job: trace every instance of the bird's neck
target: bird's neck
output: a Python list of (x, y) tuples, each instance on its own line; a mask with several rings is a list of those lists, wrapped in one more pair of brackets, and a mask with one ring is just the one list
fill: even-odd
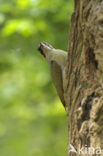
[(48, 52), (48, 54), (46, 58), (49, 63), (52, 61), (55, 61), (59, 66), (60, 64), (61, 68), (64, 68), (65, 64), (66, 63), (62, 61), (64, 61), (63, 57), (65, 57), (61, 54), (63, 53), (58, 53), (58, 51), (56, 51), (55, 49), (50, 52)]

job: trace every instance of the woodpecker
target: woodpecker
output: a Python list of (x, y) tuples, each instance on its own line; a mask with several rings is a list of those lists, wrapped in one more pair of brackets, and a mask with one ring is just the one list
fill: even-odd
[(52, 46), (45, 42), (41, 42), (38, 47), (38, 49), (41, 54), (46, 60), (49, 63), (50, 67), (51, 76), (56, 89), (60, 99), (66, 111), (67, 109), (65, 99), (65, 95), (64, 97), (65, 93), (66, 83), (65, 72), (65, 68), (67, 56), (67, 52), (66, 52), (62, 50), (53, 48)]

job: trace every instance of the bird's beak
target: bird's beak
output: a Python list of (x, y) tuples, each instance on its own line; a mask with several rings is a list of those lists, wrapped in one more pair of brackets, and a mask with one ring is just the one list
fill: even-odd
[(40, 43), (37, 49), (40, 51), (42, 48), (42, 44)]
[(43, 51), (43, 44), (41, 42), (38, 47), (38, 51), (45, 57), (46, 57), (44, 52)]

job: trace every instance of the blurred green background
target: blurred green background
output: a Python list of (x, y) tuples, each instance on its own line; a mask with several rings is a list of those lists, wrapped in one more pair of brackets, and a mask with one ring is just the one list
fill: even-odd
[(60, 48), (66, 50), (68, 45), (68, 36), (69, 26), (71, 14), (73, 10), (73, 0), (6, 0), (0, 0), (0, 156), (55, 156), (66, 156), (67, 152), (68, 134), (66, 114), (58, 97), (55, 89), (52, 83), (47, 62), (44, 60), (37, 50), (38, 45), (41, 41), (45, 41), (51, 44), (56, 48)]

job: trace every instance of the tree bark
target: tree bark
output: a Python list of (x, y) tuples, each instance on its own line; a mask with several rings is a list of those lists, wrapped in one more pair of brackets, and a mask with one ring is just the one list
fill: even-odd
[[(67, 89), (66, 92), (66, 102), (68, 106), (68, 117), (69, 145), (71, 144), (76, 149), (77, 153), (68, 151), (68, 156), (85, 155), (94, 156), (99, 154), (103, 156), (103, 0), (74, 0), (74, 11), (71, 18), (71, 21), (69, 37), (69, 46), (67, 63), (66, 68)], [(83, 152), (78, 153), (78, 146), (83, 147)], [(92, 147), (96, 150), (88, 153), (88, 148)], [(101, 148), (102, 154), (99, 153), (98, 148)], [(87, 150), (87, 154), (85, 153)]]

